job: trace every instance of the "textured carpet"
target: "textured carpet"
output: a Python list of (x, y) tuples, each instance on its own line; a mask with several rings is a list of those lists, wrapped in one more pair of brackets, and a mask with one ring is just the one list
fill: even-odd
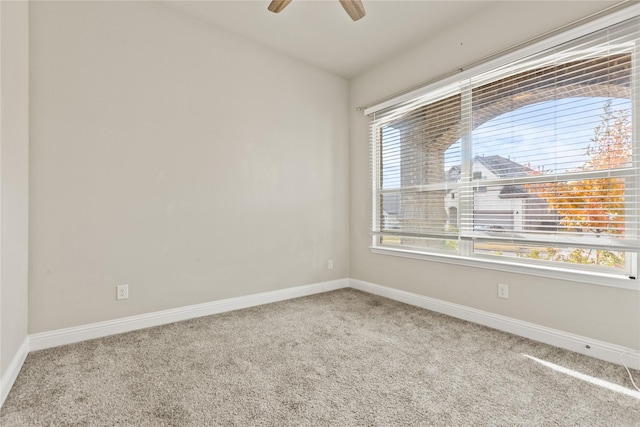
[(640, 426), (640, 400), (581, 380), (554, 370), (524, 356), (529, 355), (631, 389), (627, 373), (622, 367), (386, 299), (347, 289), (173, 324), (31, 353), (0, 413), (0, 426), (212, 426), (346, 426), (355, 425), (378, 426), (483, 426)]

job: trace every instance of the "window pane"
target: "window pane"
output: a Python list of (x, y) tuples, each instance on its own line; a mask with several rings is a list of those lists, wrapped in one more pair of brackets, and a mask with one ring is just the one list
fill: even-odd
[(478, 254), (497, 256), (506, 258), (510, 260), (532, 262), (544, 264), (545, 263), (567, 264), (607, 269), (613, 269), (623, 272), (625, 269), (625, 252), (605, 249), (590, 249), (570, 247), (557, 247), (522, 243), (508, 242), (476, 242), (474, 245), (474, 252)]
[[(461, 96), (458, 94), (409, 109), (403, 114), (378, 127), (380, 181), (377, 188), (379, 205), (378, 226), (380, 231), (402, 232), (412, 236), (403, 240), (402, 244), (415, 244), (432, 247), (433, 242), (424, 243), (420, 238), (445, 239), (450, 235), (458, 236), (450, 227), (457, 225), (457, 211), (448, 208), (453, 188), (457, 187), (457, 180), (459, 176), (459, 166), (452, 168), (448, 165), (460, 165), (460, 146)], [(421, 243), (414, 243), (417, 238)]]
[(413, 237), (391, 236), (380, 236), (380, 244), (393, 247), (401, 247), (405, 249), (424, 250), (434, 251), (455, 254), (458, 250), (458, 239), (427, 238), (423, 237)]

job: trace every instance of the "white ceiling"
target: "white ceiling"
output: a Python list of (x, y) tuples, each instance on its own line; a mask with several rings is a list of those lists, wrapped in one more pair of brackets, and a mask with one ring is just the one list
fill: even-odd
[(494, 1), (439, 1), (363, 0), (367, 16), (356, 22), (352, 21), (337, 0), (295, 0), (278, 15), (266, 10), (270, 0), (234, 1), (194, 1), (180, 0), (166, 2), (162, 4), (209, 24), (347, 78), (357, 75), (368, 68), (424, 41), (448, 27), (466, 19), (495, 3)]

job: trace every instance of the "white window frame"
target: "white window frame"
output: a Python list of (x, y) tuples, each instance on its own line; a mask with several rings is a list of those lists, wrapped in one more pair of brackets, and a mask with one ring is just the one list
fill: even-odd
[[(369, 250), (373, 253), (388, 255), (525, 274), (635, 290), (640, 290), (640, 281), (635, 277), (638, 273), (638, 256), (637, 249), (625, 253), (627, 271), (620, 273), (609, 270), (600, 270), (591, 266), (572, 265), (568, 268), (561, 263), (552, 263), (543, 261), (514, 259), (473, 253), (473, 239), (488, 237), (486, 232), (472, 230), (460, 231), (458, 253), (381, 244), (378, 233), (380, 228), (378, 189), (380, 176), (377, 138), (372, 138), (372, 182), (373, 186), (372, 207), (372, 243)], [(459, 92), (462, 96), (462, 108), (471, 108), (471, 90), (478, 85), (477, 76), (482, 76), (482, 82), (494, 81), (500, 78), (500, 74), (491, 72), (509, 63), (616, 24), (628, 19), (640, 16), (640, 4), (622, 10), (483, 64), (463, 71), (459, 74), (402, 95), (365, 109), (364, 114), (370, 115), (401, 103), (413, 100), (412, 105), (422, 105), (431, 100), (437, 100)], [(635, 85), (632, 89), (633, 133), (633, 165), (640, 165), (640, 147), (638, 141), (640, 133), (640, 119), (638, 113), (640, 106), (640, 92)], [(637, 70), (640, 65), (640, 47), (637, 45), (630, 48), (626, 47), (627, 52), (632, 51), (633, 69)], [(460, 187), (460, 184), (442, 184), (427, 185), (421, 190)], [(459, 200), (459, 214), (474, 201), (471, 196), (465, 200)], [(462, 145), (469, 144), (471, 129), (463, 129)], [(461, 87), (459, 82), (469, 79), (474, 76), (474, 83)], [(640, 190), (640, 174), (635, 174), (635, 188)], [(461, 158), (461, 164), (470, 166), (470, 159)], [(640, 201), (636, 196), (635, 210), (640, 212)], [(596, 177), (603, 173), (609, 174), (612, 172), (594, 172), (589, 173)], [(528, 69), (536, 68), (539, 64), (528, 63)], [(488, 185), (499, 183), (484, 180), (481, 184)], [(571, 179), (573, 174), (563, 174), (563, 178)], [(471, 152), (462, 148), (463, 156)], [(548, 177), (542, 176), (538, 179), (548, 181)], [(633, 229), (638, 230), (637, 224)], [(388, 117), (390, 121), (395, 117)], [(631, 217), (638, 218), (638, 214)]]

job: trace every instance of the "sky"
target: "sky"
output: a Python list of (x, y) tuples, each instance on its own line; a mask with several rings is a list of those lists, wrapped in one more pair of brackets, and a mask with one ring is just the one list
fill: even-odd
[[(551, 172), (563, 172), (581, 167), (587, 159), (586, 151), (594, 136), (594, 129), (601, 123), (605, 105), (609, 98), (582, 97), (580, 98), (566, 98), (529, 105), (499, 116), (481, 125), (473, 131), (472, 138), (473, 156), (481, 156), (500, 155), (522, 164), (530, 164), (533, 169), (539, 168)], [(456, 142), (447, 152), (445, 163), (445, 170), (460, 163), (459, 152), (460, 143)], [(624, 110), (631, 111), (631, 101), (627, 99), (613, 98), (611, 107), (613, 111)]]

